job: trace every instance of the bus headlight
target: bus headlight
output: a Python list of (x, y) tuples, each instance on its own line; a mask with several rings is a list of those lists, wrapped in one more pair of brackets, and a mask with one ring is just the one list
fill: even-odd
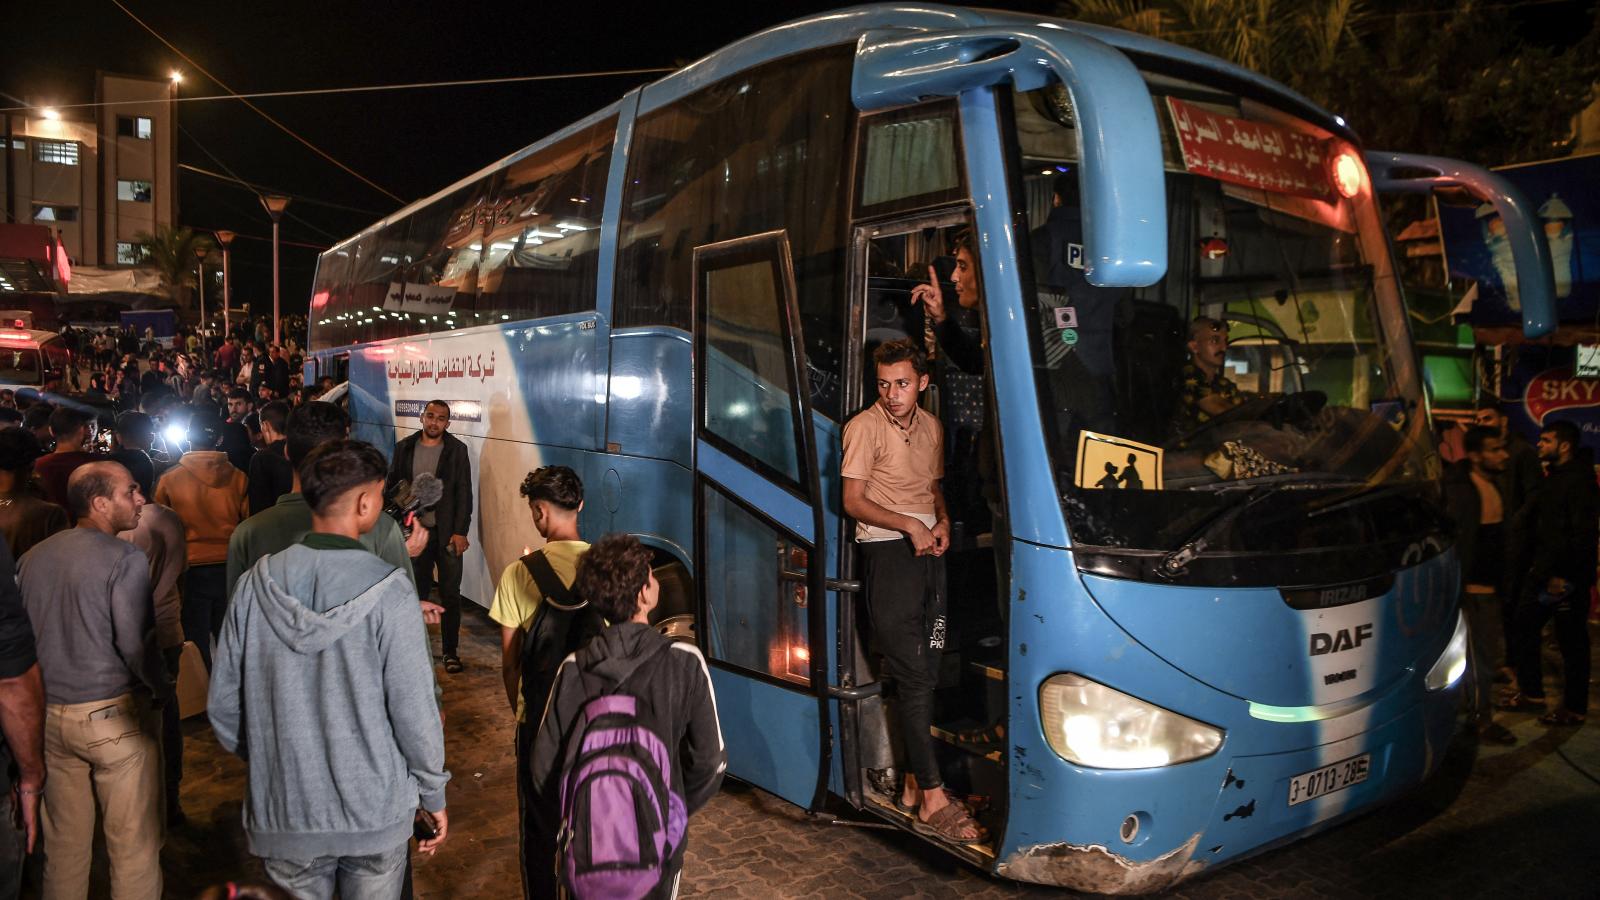
[(1150, 768), (1176, 764), (1208, 756), (1220, 748), (1224, 731), (1157, 706), (1075, 674), (1057, 674), (1044, 681), (1040, 689), (1041, 720), (1047, 740), (1054, 751), (1069, 762), (1093, 768), (1118, 769)]
[(1463, 614), (1458, 613), (1458, 620), (1453, 635), (1444, 650), (1425, 676), (1425, 688), (1430, 691), (1438, 691), (1454, 685), (1464, 673), (1467, 666), (1469, 635), (1468, 627)]

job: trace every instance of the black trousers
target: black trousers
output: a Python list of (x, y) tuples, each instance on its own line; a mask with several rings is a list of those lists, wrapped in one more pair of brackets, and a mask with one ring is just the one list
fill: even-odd
[(896, 682), (898, 694), (898, 720), (909, 769), (916, 777), (919, 788), (937, 788), (943, 785), (930, 734), (933, 711), (933, 696), (946, 636), (945, 568), (942, 557), (916, 556), (909, 539), (859, 544), (866, 562), (867, 598), (873, 650), (884, 659), (884, 675)]
[(441, 619), (442, 654), (446, 656), (457, 656), (461, 617), (461, 596), (460, 591), (463, 569), (462, 558), (450, 552), (448, 543), (449, 535), (443, 535), (440, 530), (431, 530), (425, 551), (413, 560), (415, 578), (420, 599), (427, 600), (435, 584), (435, 566), (440, 596), (439, 603), (445, 609)]
[(1563, 702), (1568, 711), (1582, 715), (1587, 712), (1591, 666), (1590, 641), (1586, 620), (1589, 593), (1587, 584), (1574, 589), (1567, 599), (1553, 606), (1539, 603), (1535, 594), (1525, 594), (1517, 609), (1515, 628), (1514, 650), (1508, 651), (1516, 671), (1519, 690), (1527, 697), (1537, 700), (1543, 698), (1541, 635), (1545, 623), (1553, 618), (1555, 635), (1562, 660), (1564, 689)]
[(557, 896), (557, 880), (555, 870), (555, 835), (547, 828), (542, 826), (534, 804), (536, 803), (530, 769), (532, 744), (537, 730), (537, 724), (517, 723), (515, 736), (516, 780), (519, 818), (518, 841), (523, 897), (529, 900), (541, 900)]
[[(166, 799), (169, 814), (180, 807), (180, 786), (183, 770), (182, 734), (178, 700), (174, 697), (162, 706), (162, 738)], [(162, 650), (162, 655), (169, 676), (175, 685), (179, 671), (180, 647)]]
[(212, 640), (220, 635), (227, 607), (226, 565), (221, 563), (191, 566), (186, 572), (181, 617), (185, 639), (196, 643), (208, 673), (212, 665), (211, 650)]

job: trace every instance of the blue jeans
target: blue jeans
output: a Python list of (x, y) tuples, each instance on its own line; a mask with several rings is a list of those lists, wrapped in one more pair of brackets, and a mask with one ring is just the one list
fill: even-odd
[(196, 643), (207, 671), (211, 669), (211, 644), (220, 634), (227, 607), (226, 564), (207, 564), (190, 567), (187, 571), (181, 616), (185, 639)]
[(265, 858), (263, 863), (268, 879), (301, 900), (331, 900), (336, 888), (342, 900), (397, 900), (400, 896), (409, 858), (410, 845), (408, 841), (389, 851), (366, 856), (322, 857), (306, 861)]

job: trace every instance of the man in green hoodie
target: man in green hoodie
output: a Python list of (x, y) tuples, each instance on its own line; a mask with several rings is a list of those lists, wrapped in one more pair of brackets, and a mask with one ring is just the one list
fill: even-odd
[(421, 819), (430, 835), (417, 848), (431, 855), (446, 838), (444, 743), (438, 703), (433, 692), (431, 655), (412, 583), (405, 572), (368, 551), (359, 539), (383, 517), (384, 456), (360, 441), (338, 440), (312, 450), (298, 470), (302, 492), (312, 515), (312, 530), (300, 542), (255, 564), (239, 581), (227, 613), (210, 685), (208, 712), (219, 743), (248, 761), (248, 785), (243, 817), (249, 852), (262, 858), (268, 878), (297, 897), (361, 900), (398, 897), (406, 872), (414, 820)]

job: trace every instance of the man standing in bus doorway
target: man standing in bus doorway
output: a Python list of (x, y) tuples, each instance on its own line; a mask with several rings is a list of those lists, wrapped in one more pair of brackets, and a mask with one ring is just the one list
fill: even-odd
[(419, 419), (423, 430), (397, 442), (386, 486), (386, 495), (391, 495), (398, 483), (425, 473), (437, 476), (443, 484), (443, 495), (436, 505), (420, 512), (420, 520), (431, 535), (426, 549), (413, 562), (419, 598), (426, 601), (435, 582), (435, 567), (442, 605), (441, 632), (443, 662), (446, 673), (459, 673), (464, 669), (457, 653), (461, 616), (460, 586), (463, 572), (462, 557), (469, 547), (468, 534), (472, 511), (472, 489), (470, 465), (465, 444), (447, 432), (451, 411), (446, 401), (435, 399), (426, 404)]
[(879, 401), (847, 422), (843, 437), (844, 509), (857, 523), (856, 537), (866, 562), (867, 598), (873, 648), (883, 657), (885, 674), (898, 684), (899, 723), (909, 771), (897, 803), (911, 812), (918, 832), (956, 843), (983, 841), (987, 834), (961, 803), (953, 801), (944, 789), (930, 734), (933, 694), (946, 633), (944, 553), (950, 544), (950, 523), (940, 484), (943, 473), (943, 429), (938, 419), (918, 408), (919, 394), (929, 386), (926, 355), (908, 338), (880, 344), (874, 354)]

